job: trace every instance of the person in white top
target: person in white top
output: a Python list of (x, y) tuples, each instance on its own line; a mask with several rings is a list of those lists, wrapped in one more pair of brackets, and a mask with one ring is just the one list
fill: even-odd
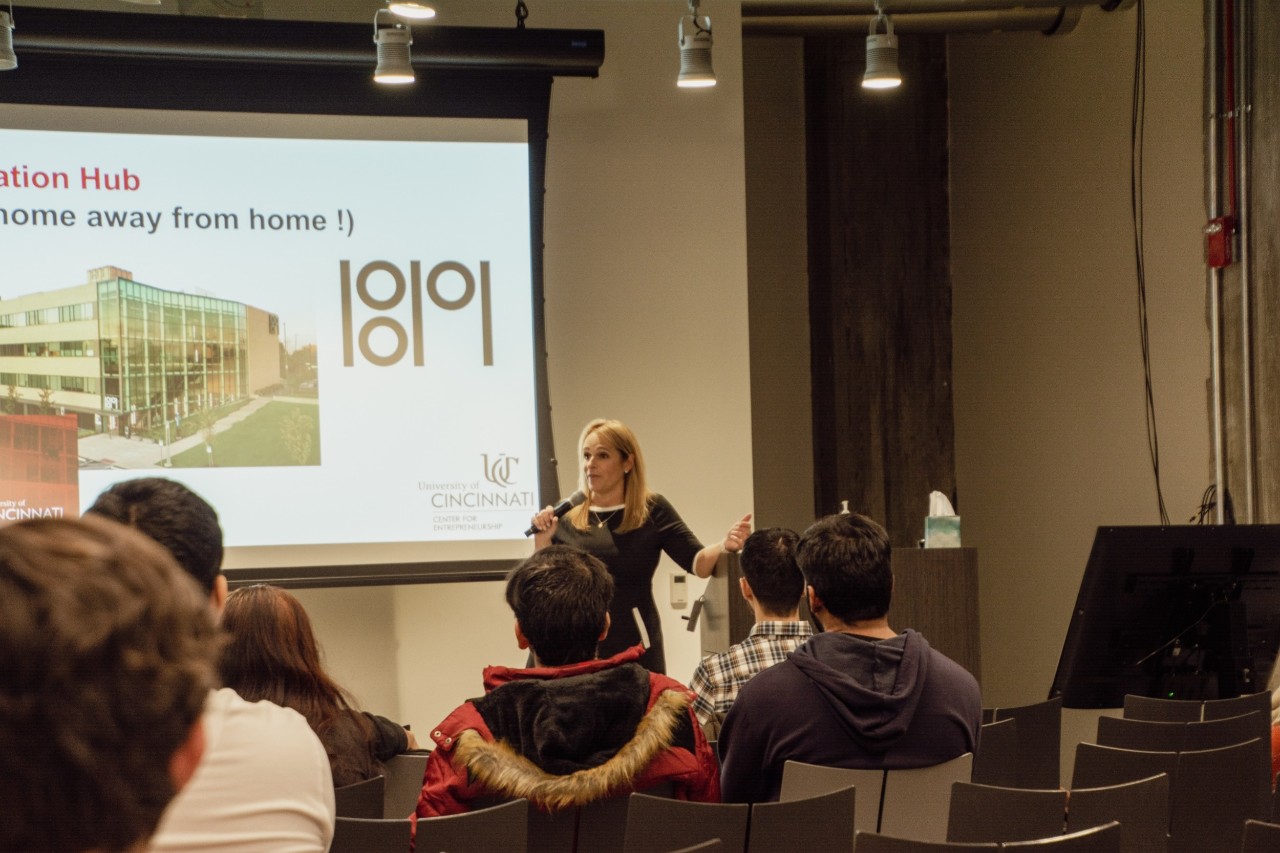
[[(211, 851), (218, 853), (326, 853), (332, 840), (335, 821), (334, 791), (326, 751), (305, 720), (299, 713), (267, 702), (246, 702), (228, 688), (211, 691), (202, 718), (205, 735), (205, 755), (186, 786), (166, 809), (148, 849), (160, 853)], [(222, 534), (214, 508), (182, 484), (161, 478), (141, 478), (117, 484), (99, 496), (87, 513), (103, 515), (134, 527), (164, 545), (208, 593), (211, 608), (219, 614), (227, 594), (227, 581), (221, 570), (223, 553)]]
[(335, 812), (333, 788), (327, 754), (305, 720), (299, 713), (264, 701), (247, 703), (228, 687), (210, 693), (203, 719), (206, 736), (206, 754), (185, 790), (170, 804), (148, 849), (155, 851), (270, 851), (274, 853), (310, 853), (327, 850), (332, 839)]

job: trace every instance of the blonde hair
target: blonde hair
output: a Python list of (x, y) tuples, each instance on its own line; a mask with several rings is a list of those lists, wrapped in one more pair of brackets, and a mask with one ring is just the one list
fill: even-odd
[[(624, 512), (618, 532), (627, 532), (641, 527), (648, 519), (651, 494), (646, 485), (643, 456), (638, 442), (633, 432), (621, 421), (610, 419), (594, 419), (585, 426), (578, 441), (579, 457), (589, 438), (594, 435), (598, 441), (619, 453), (624, 461), (631, 460), (632, 470), (624, 476)], [(590, 506), (595, 501), (579, 459), (579, 487), (587, 497), (586, 501), (570, 512), (569, 519), (577, 529), (586, 530), (590, 523)]]

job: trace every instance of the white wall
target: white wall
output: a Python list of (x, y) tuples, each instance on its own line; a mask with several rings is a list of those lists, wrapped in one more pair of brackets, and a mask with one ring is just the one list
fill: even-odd
[[(1016, 705), (1047, 696), (1094, 531), (1098, 525), (1159, 523), (1147, 445), (1129, 192), (1130, 108), (1136, 10), (1108, 13), (1090, 7), (1070, 35), (1002, 34), (950, 37), (954, 381), (958, 491), (966, 544), (979, 548), (984, 702)], [(1175, 0), (1147, 5), (1146, 194), (1146, 261), (1151, 350), (1164, 497), (1173, 522), (1187, 522), (1211, 478), (1206, 391), (1209, 361), (1202, 258), (1203, 192), (1202, 10), (1200, 2)]]
[[(561, 0), (531, 5), (529, 26), (604, 29), (606, 57), (599, 79), (558, 79), (553, 88), (547, 173), (545, 287), (550, 394), (562, 493), (571, 492), (576, 481), (576, 441), (582, 424), (596, 416), (621, 418), (635, 430), (646, 454), (652, 487), (668, 496), (703, 541), (718, 541), (741, 514), (751, 511), (752, 485), (741, 69), (738, 2), (703, 2), (715, 29), (714, 64), (719, 83), (712, 91), (680, 91), (673, 85), (678, 67), (676, 28), (683, 4), (674, 2)], [(334, 675), (370, 707), (426, 730), (462, 700), (478, 694), (483, 665), (522, 664), (499, 583), (394, 587), (389, 617), (383, 589), (301, 590), (307, 609), (336, 598), (343, 603), (341, 618), (328, 605), (313, 614)], [(687, 680), (698, 660), (698, 639), (666, 604), (669, 575), (680, 570), (664, 558), (654, 585), (664, 622), (668, 671)], [(467, 24), (508, 26), (513, 3), (467, 5)], [(705, 583), (692, 579), (691, 602)], [(381, 637), (366, 647), (362, 635)]]

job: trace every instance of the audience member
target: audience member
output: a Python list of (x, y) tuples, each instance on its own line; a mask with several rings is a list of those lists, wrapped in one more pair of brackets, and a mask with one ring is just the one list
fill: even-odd
[(887, 621), (893, 584), (889, 537), (881, 526), (862, 515), (848, 514), (822, 518), (802, 534), (796, 556), (806, 579), (809, 607), (824, 629), (780, 664), (759, 674), (744, 686), (726, 718), (719, 740), (724, 797), (727, 802), (776, 801), (786, 760), (849, 768), (911, 768), (941, 763), (976, 749), (981, 720), (981, 700), (977, 680), (959, 665), (930, 647), (924, 637), (911, 629), (896, 634)]
[[(219, 851), (223, 853), (324, 853), (332, 840), (335, 818), (334, 793), (325, 749), (300, 714), (267, 702), (248, 702), (226, 687), (209, 692), (202, 719), (206, 737), (205, 755), (190, 782), (166, 810), (149, 849), (155, 851)], [(121, 482), (99, 496), (89, 511), (131, 525), (166, 547), (206, 593), (213, 613), (221, 612), (228, 585), (221, 571), (223, 544), (216, 512), (203, 499), (179, 483), (161, 478), (143, 478)]]
[(756, 674), (780, 662), (812, 635), (812, 627), (799, 617), (799, 607), (804, 591), (804, 579), (796, 563), (795, 550), (798, 537), (794, 531), (775, 527), (755, 531), (746, 540), (740, 553), (740, 565), (743, 576), (739, 581), (740, 593), (752, 610), (756, 621), (747, 638), (723, 652), (707, 656), (695, 670), (689, 685), (696, 695), (694, 709), (704, 728), (715, 731), (736, 698), (741, 687)]
[(218, 635), (202, 595), (163, 549), (136, 532), (102, 519), (27, 521), (0, 529), (0, 851), (27, 853), (139, 850), (156, 828), (166, 804), (194, 773), (204, 748), (205, 734), (199, 719), (213, 681)]
[(234, 590), (227, 598), (220, 623), (230, 639), (223, 650), (219, 667), (222, 683), (248, 701), (265, 700), (300, 712), (323, 743), (328, 756), (334, 787), (341, 787), (383, 774), (381, 762), (417, 745), (408, 731), (391, 720), (354, 710), (354, 699), (324, 671), (310, 619), (298, 599), (280, 587), (262, 584)]
[(614, 582), (601, 560), (568, 546), (555, 545), (544, 548), (516, 567), (507, 579), (506, 598), (515, 616), (515, 637), (520, 648), (532, 651), (534, 666), (523, 670), (492, 666), (484, 671), (485, 695), (461, 705), (431, 733), (437, 747), (428, 761), (416, 815), (424, 817), (466, 812), (476, 797), (526, 798), (543, 810), (553, 811), (669, 782), (679, 799), (718, 801), (719, 791), (715, 759), (691, 710), (692, 696), (686, 687), (637, 663), (644, 650), (638, 645), (607, 659), (596, 659), (597, 646), (607, 632)]

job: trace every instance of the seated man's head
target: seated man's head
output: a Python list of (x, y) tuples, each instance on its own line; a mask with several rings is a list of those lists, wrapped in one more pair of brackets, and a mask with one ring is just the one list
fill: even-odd
[(590, 660), (596, 657), (597, 646), (607, 633), (609, 625), (608, 611), (614, 592), (614, 582), (603, 563), (595, 557), (569, 546), (553, 545), (540, 550), (512, 570), (507, 578), (506, 599), (516, 618), (516, 635), (521, 648), (530, 648), (539, 666), (558, 666)]
[(746, 539), (740, 554), (740, 565), (743, 575), (741, 586), (743, 596), (749, 601), (754, 599), (759, 616), (787, 619), (796, 617), (800, 600), (804, 593), (804, 578), (797, 564), (795, 554), (798, 536), (795, 532), (785, 528), (775, 527), (756, 530)]
[(221, 573), (223, 557), (223, 536), (216, 512), (205, 500), (181, 483), (161, 478), (148, 477), (121, 482), (104, 491), (87, 511), (136, 528), (165, 547), (206, 592), (216, 609), (220, 609), (227, 592), (226, 578)]
[(797, 547), (797, 561), (809, 588), (811, 609), (827, 630), (832, 630), (832, 619), (847, 625), (886, 618), (890, 605), (893, 583), (890, 539), (884, 528), (868, 517), (857, 514), (836, 514), (820, 519), (803, 532)]
[(140, 846), (154, 831), (167, 804), (195, 770), (203, 749), (202, 710), (213, 683), (218, 641), (208, 600), (162, 547), (137, 532), (100, 518), (45, 520), (24, 522), (0, 528), (0, 851), (125, 851)]

